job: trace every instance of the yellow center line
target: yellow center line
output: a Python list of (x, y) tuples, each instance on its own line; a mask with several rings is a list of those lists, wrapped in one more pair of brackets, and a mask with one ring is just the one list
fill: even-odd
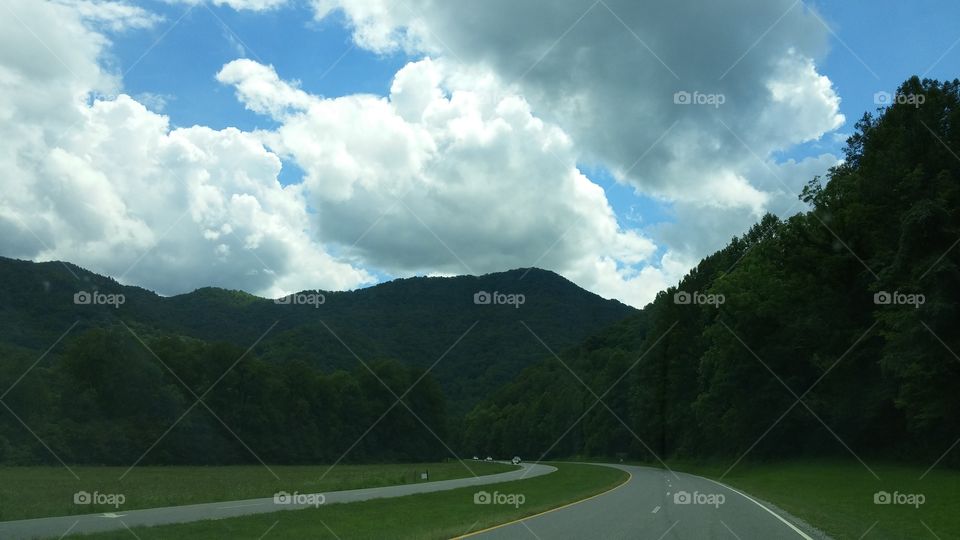
[(628, 473), (628, 478), (621, 483), (614, 487), (586, 498), (579, 500), (551, 509), (539, 513), (524, 517), (500, 524), (452, 538), (451, 540), (459, 540), (471, 537), (493, 530), (515, 524), (524, 521), (535, 518), (573, 506), (610, 493), (624, 486), (632, 480), (632, 474), (628, 471), (624, 471)]

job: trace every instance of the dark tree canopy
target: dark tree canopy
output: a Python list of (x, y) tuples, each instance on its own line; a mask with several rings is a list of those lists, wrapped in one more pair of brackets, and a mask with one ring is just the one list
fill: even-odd
[[(757, 442), (750, 456), (849, 455), (831, 431), (859, 454), (936, 460), (960, 435), (960, 332), (960, 246), (960, 81), (942, 82), (913, 78), (901, 85), (900, 94), (924, 94), (923, 106), (903, 102), (863, 117), (847, 144), (845, 162), (829, 171), (826, 183), (815, 177), (800, 195), (810, 210), (783, 220), (768, 214), (747, 233), (704, 260), (675, 288), (662, 293), (642, 313), (560, 356), (593, 390), (589, 391), (554, 358), (530, 368), (492, 398), (478, 405), (467, 417), (466, 444), (483, 452), (522, 452), (525, 456), (628, 453), (638, 457), (740, 455)], [(677, 291), (723, 294), (725, 302), (720, 306), (675, 303)], [(899, 303), (921, 294), (923, 304)], [(597, 406), (594, 393), (605, 397)], [(957, 464), (959, 454), (946, 458)]]

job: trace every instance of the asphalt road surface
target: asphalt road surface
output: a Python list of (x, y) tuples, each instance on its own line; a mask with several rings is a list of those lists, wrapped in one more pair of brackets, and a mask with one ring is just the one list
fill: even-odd
[[(121, 509), (114, 513), (78, 515), (0, 522), (0, 540), (43, 538), (60, 538), (65, 535), (99, 532), (142, 526), (149, 526), (234, 517), (245, 515), (308, 508), (319, 499), (308, 494), (298, 494), (297, 499), (300, 503), (279, 504), (272, 498), (254, 499), (127, 511)], [(358, 489), (323, 493), (323, 504), (344, 503), (448, 490), (464, 487), (482, 485), (538, 476), (554, 472), (556, 467), (537, 464), (523, 464), (520, 469), (504, 473), (441, 481), (373, 488)]]
[(615, 489), (590, 499), (519, 521), (469, 535), (471, 540), (520, 539), (564, 540), (569, 539), (603, 539), (698, 540), (707, 539), (814, 540), (806, 532), (762, 503), (745, 494), (706, 478), (647, 467), (612, 465), (633, 475), (626, 483)]

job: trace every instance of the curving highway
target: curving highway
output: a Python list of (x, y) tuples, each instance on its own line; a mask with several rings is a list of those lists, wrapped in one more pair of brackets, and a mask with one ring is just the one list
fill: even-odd
[[(649, 539), (653, 540), (750, 539), (777, 540), (811, 540), (820, 534), (802, 529), (795, 519), (772, 510), (768, 505), (732, 488), (709, 479), (688, 474), (641, 466), (598, 464), (622, 469), (631, 475), (626, 482), (609, 491), (573, 504), (461, 537), (487, 540), (510, 539), (574, 540), (600, 538), (606, 540)], [(0, 539), (58, 538), (67, 535), (101, 532), (139, 526), (149, 526), (225, 518), (310, 507), (317, 500), (308, 494), (288, 505), (267, 498), (126, 511), (116, 513), (67, 516), (0, 522)], [(549, 474), (557, 468), (542, 464), (523, 464), (519, 470), (485, 476), (412, 484), (323, 493), (323, 504), (345, 503), (439, 491), (490, 484)]]
[(627, 482), (612, 490), (577, 503), (518, 521), (470, 534), (462, 538), (491, 540), (508, 539), (578, 540), (583, 539), (625, 540), (645, 539), (656, 540), (751, 539), (774, 540), (814, 540), (809, 534), (793, 523), (793, 519), (784, 517), (748, 495), (708, 479), (688, 474), (638, 466), (608, 465), (628, 472), (631, 476)]

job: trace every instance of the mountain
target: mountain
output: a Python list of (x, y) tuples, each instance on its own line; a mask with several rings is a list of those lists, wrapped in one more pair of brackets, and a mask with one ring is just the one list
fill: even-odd
[(815, 177), (800, 195), (810, 210), (783, 220), (768, 214), (748, 232), (701, 261), (676, 287), (663, 292), (640, 312), (559, 355), (564, 362), (549, 358), (527, 369), (466, 416), (465, 451), (499, 454), (510, 450), (537, 458), (546, 450), (550, 456), (627, 454), (646, 459), (680, 457), (770, 458), (824, 456), (907, 459), (924, 464), (960, 465), (960, 453), (952, 452), (960, 419), (960, 332), (960, 80), (942, 83), (913, 77), (899, 88), (898, 96), (926, 96), (922, 107), (909, 98), (862, 119), (847, 143), (845, 161), (830, 170), (827, 183)]
[[(637, 311), (619, 302), (602, 299), (552, 272), (531, 268), (475, 276), (406, 278), (348, 292), (303, 291), (284, 304), (238, 291), (208, 288), (166, 298), (139, 287), (126, 286), (67, 262), (34, 263), (0, 257), (0, 347), (31, 351), (39, 356), (76, 322), (76, 327), (63, 339), (64, 344), (94, 328), (109, 328), (124, 323), (145, 340), (171, 334), (209, 342), (225, 342), (244, 348), (256, 344), (252, 353), (267, 361), (277, 363), (301, 360), (326, 372), (341, 369), (351, 370), (359, 364), (354, 353), (365, 362), (389, 358), (423, 370), (437, 363), (430, 373), (438, 380), (454, 412), (463, 412), (515, 376), (525, 367), (550, 354), (544, 344), (557, 351), (568, 348), (601, 329)], [(90, 304), (75, 304), (76, 295), (92, 294)], [(474, 294), (491, 294), (490, 303), (475, 303)]]

